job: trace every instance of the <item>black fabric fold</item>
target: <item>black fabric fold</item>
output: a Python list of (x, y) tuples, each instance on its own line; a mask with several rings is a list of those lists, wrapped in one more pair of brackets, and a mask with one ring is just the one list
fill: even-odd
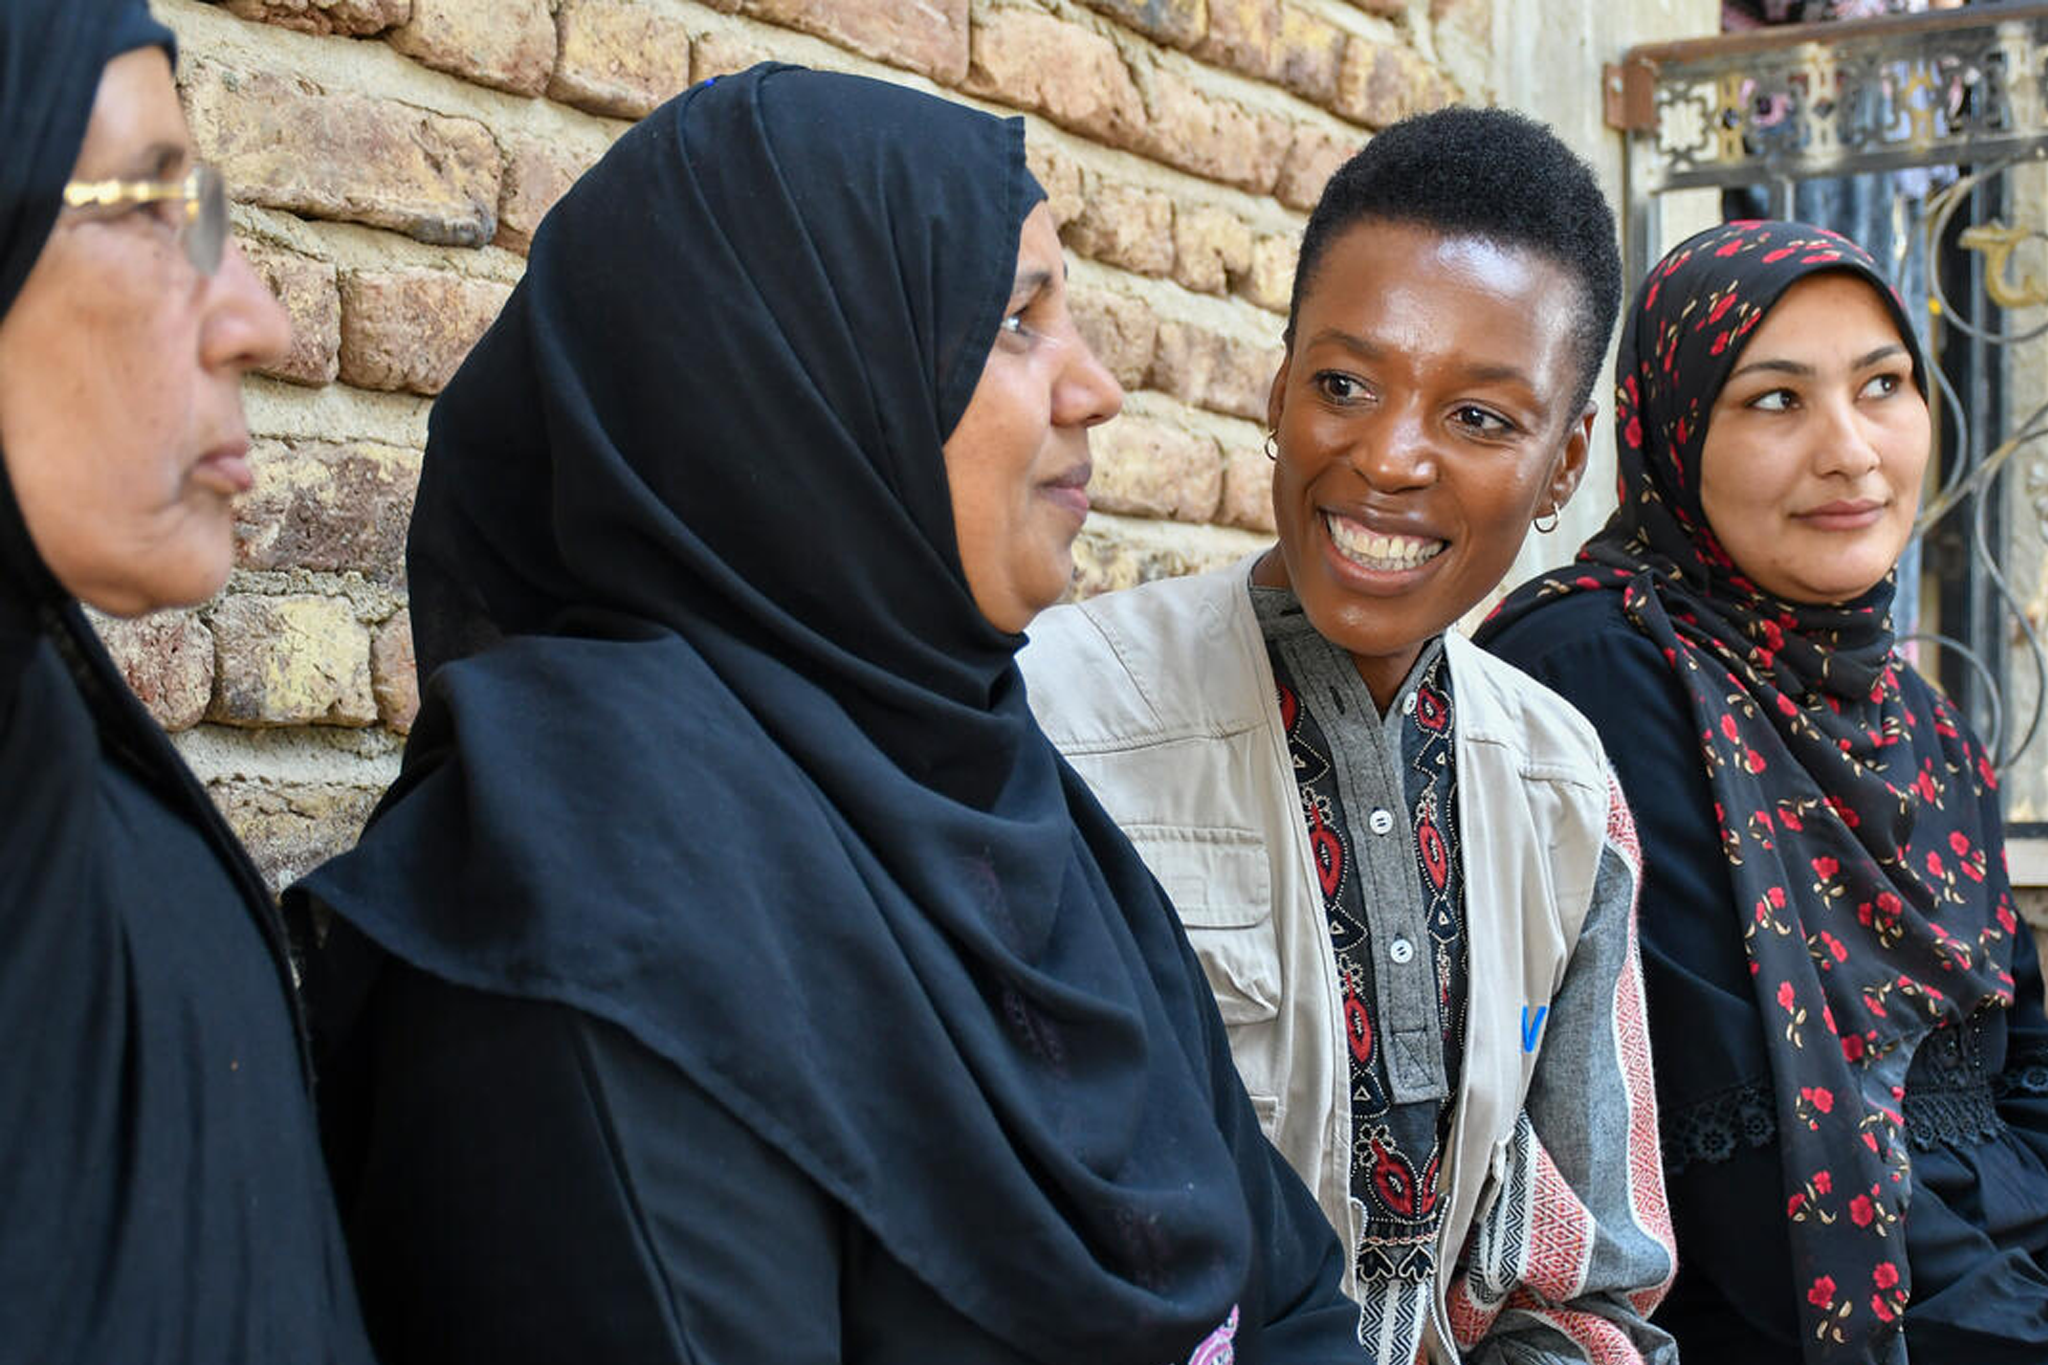
[(358, 847), (301, 885), (386, 950), (452, 983), (573, 1005), (619, 1026), (676, 1066), (822, 1186), (959, 1312), (1035, 1359), (1156, 1363), (1184, 1357), (1228, 1316), (1249, 1272), (1248, 1216), (1234, 1161), (1218, 1133), (1198, 1020), (1210, 1006), (1168, 905), (1126, 841), (1035, 727), (1012, 656), (1023, 641), (987, 624), (960, 568), (941, 447), (973, 393), (1012, 285), (1020, 224), (1041, 193), (1024, 166), (1021, 125), (871, 80), (766, 66), (689, 90), (625, 135), (543, 222), (522, 284), (436, 406), (409, 549), (417, 654), (428, 683), (402, 775)]

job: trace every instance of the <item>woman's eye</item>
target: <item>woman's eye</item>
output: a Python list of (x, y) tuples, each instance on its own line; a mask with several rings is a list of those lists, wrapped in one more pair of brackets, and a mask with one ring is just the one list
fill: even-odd
[(182, 224), (183, 205), (173, 200), (156, 200), (132, 205), (119, 216), (125, 220), (144, 224), (174, 236)]
[(1457, 423), (1479, 434), (1492, 435), (1504, 434), (1515, 429), (1513, 423), (1490, 411), (1474, 405), (1466, 405), (1457, 409), (1453, 415)]
[(1034, 334), (1031, 328), (1026, 325), (1024, 318), (1024, 312), (1020, 310), (1009, 314), (1002, 319), (999, 325), (999, 335), (1004, 339), (1019, 343), (1027, 341), (1032, 338)]
[(1866, 398), (1877, 398), (1886, 397), (1899, 391), (1903, 383), (1901, 376), (1893, 373), (1883, 373), (1872, 377), (1863, 387), (1859, 396)]
[(1337, 372), (1321, 372), (1314, 377), (1313, 384), (1323, 396), (1333, 401), (1342, 403), (1355, 401), (1368, 396), (1363, 384), (1354, 377)]
[(1750, 400), (1746, 406), (1758, 411), (1773, 412), (1787, 411), (1794, 405), (1795, 397), (1789, 389), (1780, 388), (1768, 391)]

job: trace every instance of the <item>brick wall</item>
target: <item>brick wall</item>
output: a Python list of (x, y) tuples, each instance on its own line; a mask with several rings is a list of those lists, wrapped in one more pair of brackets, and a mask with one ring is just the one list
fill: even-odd
[(432, 400), (518, 280), (533, 230), (551, 203), (635, 119), (687, 84), (770, 57), (882, 77), (1028, 118), (1030, 162), (1048, 192), (1069, 253), (1081, 325), (1130, 393), (1124, 416), (1097, 433), (1096, 508), (1077, 551), (1084, 594), (1225, 561), (1264, 541), (1272, 529), (1259, 417), (1275, 360), (1302, 219), (1328, 173), (1378, 125), (1483, 89), (1493, 0), (480, 0), (153, 0), (181, 38), (180, 86), (202, 155), (220, 165), (232, 189), (237, 239), (293, 316), (290, 354), (247, 386), (258, 482), (239, 512), (237, 566), (222, 596), (198, 609), (100, 626), (135, 687), (168, 728), (275, 882), (290, 879), (346, 845), (391, 777), (417, 703), (403, 581), (403, 538)]

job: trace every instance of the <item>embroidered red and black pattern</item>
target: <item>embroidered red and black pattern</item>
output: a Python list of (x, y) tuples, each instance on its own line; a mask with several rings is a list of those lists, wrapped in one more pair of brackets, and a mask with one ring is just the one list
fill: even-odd
[[(1395, 1105), (1373, 1011), (1376, 998), (1371, 939), (1353, 854), (1353, 840), (1323, 728), (1301, 701), (1279, 649), (1269, 652), (1334, 953), (1348, 1041), (1353, 1135), (1352, 1192), (1366, 1210), (1357, 1256), (1359, 1273), (1367, 1284), (1394, 1279), (1427, 1284), (1435, 1267), (1434, 1242), (1441, 1215), (1438, 1179), (1452, 1108), (1449, 1098)], [(1461, 1066), (1466, 964), (1458, 844), (1451, 688), (1443, 657), (1438, 654), (1415, 687), (1416, 706), (1401, 729), (1403, 795), (1415, 834), (1412, 850), (1434, 972), (1446, 1074), (1454, 1085)]]

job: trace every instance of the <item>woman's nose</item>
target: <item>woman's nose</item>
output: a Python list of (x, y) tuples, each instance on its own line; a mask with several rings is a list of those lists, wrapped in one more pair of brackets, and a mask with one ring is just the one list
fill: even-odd
[(1813, 467), (1818, 474), (1859, 478), (1876, 469), (1880, 463), (1880, 455), (1868, 429), (1866, 419), (1857, 412), (1853, 402), (1837, 401), (1821, 405), (1821, 421), (1816, 424)]
[(1120, 413), (1124, 398), (1123, 387), (1077, 333), (1074, 337), (1069, 360), (1055, 389), (1055, 421), (1057, 425), (1095, 426), (1108, 421)]
[(1435, 451), (1422, 424), (1414, 416), (1392, 411), (1361, 425), (1346, 459), (1376, 491), (1397, 492), (1429, 485), (1436, 477), (1437, 463)]
[(208, 314), (202, 336), (202, 360), (208, 369), (229, 368), (241, 373), (281, 359), (291, 342), (290, 316), (256, 274), (236, 245), (230, 240), (214, 277), (208, 283)]

